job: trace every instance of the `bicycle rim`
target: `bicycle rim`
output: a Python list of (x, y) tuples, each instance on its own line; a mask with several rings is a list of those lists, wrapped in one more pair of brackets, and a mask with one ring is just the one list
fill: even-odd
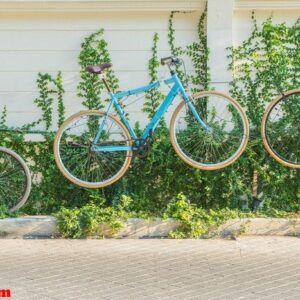
[(300, 90), (292, 90), (277, 98), (270, 104), (266, 111), (262, 121), (262, 134), (264, 146), (271, 155), (274, 158), (283, 165), (293, 168), (300, 168)]
[[(72, 182), (80, 186), (90, 188), (98, 188), (107, 186), (112, 184), (123, 176), (130, 164), (132, 157), (131, 151), (124, 151), (100, 152), (92, 151), (91, 145), (97, 133), (99, 126), (103, 121), (104, 113), (97, 111), (83, 111), (72, 116), (63, 123), (55, 138), (54, 147), (55, 160), (60, 170), (64, 176)], [(130, 136), (128, 131), (122, 123), (112, 115), (108, 115), (100, 138), (97, 146), (105, 145), (106, 146), (116, 145), (120, 146), (125, 145), (131, 145)]]
[(170, 129), (171, 141), (174, 148), (180, 158), (190, 165), (196, 168), (208, 170), (213, 170), (223, 168), (231, 164), (238, 159), (243, 152), (247, 144), (249, 133), (249, 127), (247, 117), (239, 104), (232, 98), (219, 92), (202, 92), (193, 96), (192, 99), (197, 112), (208, 127), (207, 129), (200, 125), (184, 100), (181, 104), (179, 104), (172, 117)]
[(4, 147), (0, 147), (0, 204), (5, 206), (7, 210), (11, 212), (15, 211), (23, 206), (27, 200), (29, 196), (31, 187), (31, 178), (29, 170), (26, 164), (20, 156), (13, 151)]

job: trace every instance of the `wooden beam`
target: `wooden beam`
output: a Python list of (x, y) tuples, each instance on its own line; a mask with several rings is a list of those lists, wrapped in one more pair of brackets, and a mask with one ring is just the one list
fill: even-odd
[(177, 10), (184, 11), (203, 10), (206, 2), (205, 0), (184, 0), (186, 1), (178, 0), (89, 0), (85, 1), (81, 0), (38, 0), (0, 0), (0, 12), (82, 12), (92, 12), (115, 11), (168, 11)]
[(235, 0), (235, 10), (299, 10), (300, 12), (300, 0)]

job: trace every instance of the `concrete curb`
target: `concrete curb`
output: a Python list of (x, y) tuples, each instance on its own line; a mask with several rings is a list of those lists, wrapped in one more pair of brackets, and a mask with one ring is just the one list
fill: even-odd
[(27, 217), (13, 218), (9, 218), (0, 220), (0, 238), (24, 238), (22, 239), (31, 238), (49, 238), (57, 235), (56, 228), (56, 218), (51, 216), (25, 216)]
[(221, 237), (232, 235), (232, 236), (239, 235), (256, 235), (279, 236), (300, 236), (300, 219), (270, 218), (246, 218), (242, 219), (229, 220), (218, 228), (218, 232)]
[[(300, 236), (300, 219), (266, 218), (247, 218), (231, 220), (222, 225), (216, 230), (212, 230), (207, 236), (218, 236), (223, 237), (243, 235), (295, 236)], [(27, 216), (29, 217), (11, 218), (0, 220), (0, 238), (19, 238), (23, 239), (34, 238), (51, 238), (59, 236), (56, 227), (57, 218), (50, 216)], [(153, 220), (148, 220), (136, 218), (132, 218), (127, 221), (124, 227), (119, 233), (111, 236), (115, 238), (128, 238), (132, 239), (147, 238), (163, 238), (168, 237), (169, 232), (179, 227), (180, 223), (172, 219), (164, 220), (158, 218)], [(103, 226), (103, 235), (111, 237), (109, 226)]]
[(159, 218), (152, 220), (146, 220), (138, 218), (130, 218), (124, 227), (115, 237), (122, 238), (131, 238), (135, 239), (142, 238), (160, 238), (167, 237), (170, 232), (177, 229), (180, 223), (172, 219), (164, 220)]

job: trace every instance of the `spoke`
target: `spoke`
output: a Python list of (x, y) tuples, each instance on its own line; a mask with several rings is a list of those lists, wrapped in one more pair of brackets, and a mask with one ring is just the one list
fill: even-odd
[(5, 152), (0, 153), (1, 158), (1, 162), (0, 167), (1, 171), (0, 174), (0, 193), (1, 203), (10, 209), (17, 205), (23, 195), (26, 188), (26, 184), (27, 182), (26, 178), (26, 174), (22, 166), (14, 157), (9, 154)]
[[(176, 127), (175, 133), (178, 145), (185, 154), (193, 160), (202, 164), (212, 165), (221, 163), (234, 156), (239, 148), (244, 138), (244, 131), (241, 125), (242, 123), (242, 118), (240, 113), (231, 102), (221, 97), (217, 100), (213, 98), (211, 103), (208, 96), (197, 100), (197, 104), (196, 107), (206, 107), (205, 112), (205, 121), (211, 131), (207, 132), (194, 118), (190, 111), (184, 106), (177, 116)], [(202, 115), (200, 111), (198, 115)], [(205, 100), (202, 104), (201, 101)]]
[[(112, 178), (116, 175), (123, 169), (125, 161), (128, 159), (128, 151), (109, 152), (95, 151), (91, 151), (91, 146), (99, 130), (99, 126), (103, 121), (103, 115), (95, 113), (85, 116), (84, 121), (86, 126), (79, 130), (78, 131), (79, 122), (76, 120), (72, 122), (76, 124), (75, 129), (69, 128), (62, 135), (60, 144), (65, 146), (60, 146), (60, 156), (65, 169), (74, 177), (81, 181), (88, 183), (100, 183), (108, 180)], [(130, 139), (126, 134), (121, 126), (113, 119), (108, 115), (99, 138), (97, 145), (115, 146), (122, 145), (128, 145)], [(73, 144), (72, 146), (68, 145), (66, 141)], [(80, 145), (87, 145), (84, 149)]]
[(300, 148), (299, 144), (300, 136), (300, 93), (297, 93), (286, 96), (274, 105), (269, 114), (266, 121), (266, 133), (267, 141), (273, 153), (279, 157), (279, 158), (292, 164), (299, 165), (300, 157)]

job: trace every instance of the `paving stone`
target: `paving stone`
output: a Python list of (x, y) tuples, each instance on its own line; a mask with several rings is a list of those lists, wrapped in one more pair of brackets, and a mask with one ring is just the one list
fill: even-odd
[(232, 299), (273, 299), (300, 299), (300, 239), (289, 237), (241, 237), (235, 240), (88, 240), (0, 240), (0, 289), (11, 288), (13, 300), (28, 300), (89, 299), (136, 300), (145, 299), (154, 300), (181, 299), (185, 300)]

